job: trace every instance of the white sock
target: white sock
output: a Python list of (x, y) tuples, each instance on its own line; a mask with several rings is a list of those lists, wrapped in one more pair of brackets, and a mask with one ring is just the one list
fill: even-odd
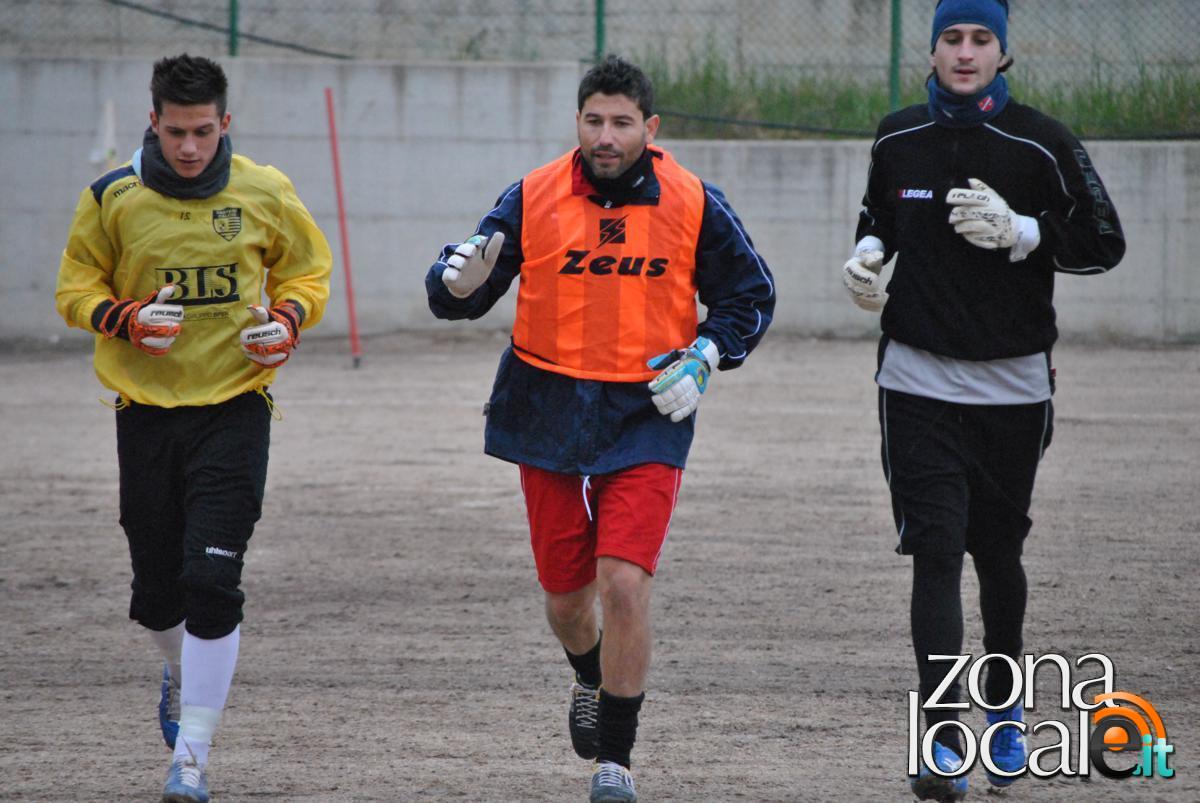
[(185, 630), (185, 623), (181, 623), (164, 631), (149, 631), (152, 639), (162, 655), (167, 665), (170, 675), (178, 684), (181, 680), (181, 653)]
[(236, 664), (240, 639), (240, 626), (224, 637), (216, 639), (201, 639), (189, 633), (183, 638), (182, 653), (183, 680), (181, 692), (181, 710), (180, 729), (174, 755), (175, 760), (191, 757), (201, 766), (207, 765), (210, 745), (228, 696)]
[(222, 710), (185, 704), (181, 706), (181, 718), (179, 732), (172, 761), (190, 758), (203, 768), (207, 765), (211, 742), (221, 716)]

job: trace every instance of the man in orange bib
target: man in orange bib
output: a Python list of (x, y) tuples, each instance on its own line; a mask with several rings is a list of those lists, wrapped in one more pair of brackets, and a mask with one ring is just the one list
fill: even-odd
[[(485, 452), (519, 465), (538, 576), (545, 593), (547, 618), (575, 673), (568, 718), (573, 747), (581, 757), (595, 760), (590, 801), (636, 801), (629, 767), (650, 656), (649, 606), (651, 583), (666, 538), (694, 428), (696, 409), (713, 369), (736, 369), (762, 338), (771, 320), (775, 302), (772, 275), (720, 190), (688, 172), (666, 151), (651, 145), (661, 121), (653, 112), (653, 86), (637, 66), (611, 55), (585, 75), (578, 90), (578, 147), (508, 187), (466, 243), (448, 245), (425, 277), (430, 306), (436, 317), (451, 320), (482, 317), (520, 276), (512, 345), (503, 353), (487, 411)], [(598, 597), (603, 615), (603, 640), (594, 606)], [(698, 322), (696, 296), (708, 311), (705, 320)]]

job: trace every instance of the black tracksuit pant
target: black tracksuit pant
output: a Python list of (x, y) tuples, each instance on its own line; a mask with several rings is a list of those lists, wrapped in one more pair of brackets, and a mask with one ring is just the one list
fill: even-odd
[(268, 459), (270, 415), (266, 399), (252, 391), (219, 404), (194, 407), (164, 408), (133, 403), (116, 413), (118, 455), (120, 470), (120, 521), (128, 539), (133, 571), (130, 617), (151, 630), (165, 630), (186, 619), (188, 633), (210, 640), (228, 635), (241, 622), (244, 594), (239, 588), (245, 550), (261, 511)]
[[(943, 680), (949, 663), (929, 663), (929, 654), (962, 655), (963, 629), (961, 578), (964, 552), (971, 552), (979, 580), (985, 651), (1020, 659), (1027, 587), (1020, 557), (1031, 523), (1028, 514), (1037, 465), (1053, 434), (1053, 409), (1051, 401), (1017, 405), (963, 405), (880, 388), (879, 399), (883, 467), (891, 492), (894, 518), (899, 536), (898, 552), (915, 556), (910, 617), (923, 701)], [(1007, 699), (1013, 678), (1005, 666), (991, 662), (984, 690), (991, 704)], [(955, 712), (927, 711), (926, 725), (957, 717)], [(960, 750), (955, 729), (945, 729), (946, 741)], [(945, 700), (960, 700), (961, 690), (955, 683)]]

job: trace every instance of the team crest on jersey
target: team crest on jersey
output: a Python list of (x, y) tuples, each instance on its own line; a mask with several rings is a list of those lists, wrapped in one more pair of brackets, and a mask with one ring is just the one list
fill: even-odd
[(622, 244), (626, 242), (626, 232), (625, 223), (627, 216), (614, 219), (600, 219), (599, 224), (600, 235), (599, 240), (598, 247), (611, 243), (618, 243)]
[(989, 112), (995, 107), (995, 102), (992, 96), (987, 95), (976, 103), (981, 112)]
[(933, 194), (931, 190), (927, 189), (917, 189), (906, 188), (898, 190), (898, 197), (901, 199), (933, 200)]
[(214, 231), (229, 242), (236, 237), (242, 229), (242, 208), (228, 207), (221, 209), (213, 210), (212, 215)]

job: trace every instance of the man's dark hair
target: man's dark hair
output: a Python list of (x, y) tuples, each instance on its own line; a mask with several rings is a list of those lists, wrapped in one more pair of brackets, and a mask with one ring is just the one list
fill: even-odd
[(161, 114), (164, 101), (179, 105), (201, 105), (216, 103), (219, 118), (224, 116), (226, 108), (226, 96), (228, 83), (225, 73), (217, 63), (202, 57), (192, 57), (185, 53), (175, 57), (163, 58), (155, 63), (150, 87), (155, 114)]
[(582, 79), (578, 91), (578, 110), (582, 110), (585, 102), (591, 95), (599, 93), (607, 95), (624, 95), (634, 101), (642, 112), (644, 118), (650, 118), (654, 113), (654, 91), (651, 81), (638, 66), (618, 56), (610, 54), (600, 63), (591, 68)]

